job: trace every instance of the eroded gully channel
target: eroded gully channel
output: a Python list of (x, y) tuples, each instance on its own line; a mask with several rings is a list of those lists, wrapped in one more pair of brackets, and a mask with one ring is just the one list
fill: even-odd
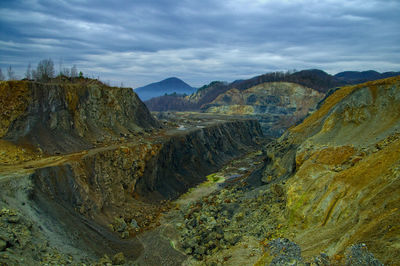
[[(185, 218), (191, 211), (197, 203), (207, 199), (209, 195), (218, 193), (233, 186), (249, 186), (248, 182), (252, 182), (252, 185), (258, 185), (259, 179), (256, 172), (261, 169), (263, 160), (262, 150), (251, 152), (226, 164), (223, 168), (216, 172), (207, 176), (207, 181), (191, 189), (172, 202), (172, 209), (162, 215), (159, 226), (138, 236), (138, 239), (144, 247), (142, 254), (135, 262), (141, 265), (202, 265), (203, 261), (199, 260), (187, 255), (181, 244), (181, 238), (183, 226), (185, 222)], [(257, 249), (258, 254), (263, 252), (258, 246), (247, 248), (249, 254)], [(246, 249), (241, 251), (246, 253)]]
[[(259, 165), (254, 158), (260, 156), (253, 153), (248, 160), (246, 156), (227, 164), (229, 160), (254, 149), (254, 139), (260, 136), (258, 123), (247, 121), (231, 122), (213, 125), (186, 133), (176, 134), (165, 144), (159, 143), (153, 139), (133, 142), (119, 143), (71, 154), (47, 157), (31, 161), (10, 164), (0, 169), (0, 179), (3, 192), (1, 198), (8, 208), (18, 208), (23, 215), (37, 225), (53, 247), (59, 248), (61, 253), (71, 254), (75, 261), (92, 261), (104, 254), (112, 255), (122, 251), (129, 261), (135, 261), (141, 265), (152, 265), (160, 263), (164, 265), (178, 265), (189, 258), (179, 247), (180, 229), (176, 227), (190, 204), (225, 186), (243, 181)], [(128, 187), (115, 187), (107, 185), (112, 179), (96, 180), (102, 178), (116, 169), (123, 169), (124, 160), (117, 156), (128, 152), (127, 159), (149, 161), (145, 158), (131, 158), (130, 154), (141, 154), (142, 148), (150, 157), (158, 151), (152, 148), (162, 147), (164, 145), (166, 153), (159, 153), (158, 160), (151, 160), (155, 165), (166, 156), (170, 156), (171, 148), (180, 151), (183, 146), (188, 148), (176, 158), (178, 166), (183, 165), (186, 170), (197, 156), (206, 156), (204, 160), (195, 167), (217, 171), (222, 165), (226, 165), (220, 172), (209, 175), (210, 181), (193, 189), (172, 203), (175, 207), (161, 217), (160, 221), (154, 214), (151, 218), (156, 225), (133, 237), (123, 240), (117, 231), (113, 233), (106, 229), (115, 215), (126, 220), (131, 218), (121, 216), (128, 212), (145, 209), (151, 214), (154, 210), (160, 211), (160, 207), (147, 203), (133, 200)], [(143, 187), (141, 196), (164, 196), (150, 191), (158, 188), (152, 183), (137, 183)], [(129, 201), (119, 209), (120, 213), (114, 214), (115, 207), (120, 207), (114, 199), (124, 193)], [(96, 192), (105, 188), (113, 189), (106, 198), (104, 191)], [(182, 186), (182, 184), (173, 180), (172, 186)], [(198, 172), (199, 180), (204, 179), (205, 175)], [(220, 148), (209, 151), (208, 146)], [(209, 153), (204, 153), (201, 149), (207, 149)], [(128, 176), (121, 172), (119, 177)], [(90, 174), (94, 179), (96, 183), (92, 183)], [(129, 168), (125, 171), (138, 171)], [(160, 178), (155, 171), (154, 177)], [(90, 183), (81, 183), (86, 180)]]

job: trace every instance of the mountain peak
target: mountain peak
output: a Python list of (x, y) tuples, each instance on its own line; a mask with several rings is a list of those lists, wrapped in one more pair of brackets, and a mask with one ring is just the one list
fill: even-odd
[(144, 101), (154, 97), (161, 96), (167, 94), (177, 93), (178, 94), (189, 94), (193, 93), (196, 89), (192, 87), (182, 80), (176, 77), (170, 77), (161, 81), (152, 83), (142, 87), (136, 88), (135, 91), (142, 100)]
[(170, 77), (168, 78), (167, 78), (161, 81), (161, 82), (168, 81), (173, 81), (184, 82), (182, 80), (176, 77)]

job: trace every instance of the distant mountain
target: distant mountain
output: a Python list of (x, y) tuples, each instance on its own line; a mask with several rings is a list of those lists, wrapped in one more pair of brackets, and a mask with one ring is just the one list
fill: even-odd
[(174, 94), (174, 93), (182, 95), (185, 94), (192, 94), (197, 90), (180, 79), (175, 77), (171, 77), (166, 79), (159, 82), (152, 83), (148, 85), (141, 87), (137, 88), (134, 90), (138, 95), (142, 101), (148, 100), (154, 97), (161, 96), (167, 94)]
[(288, 72), (273, 72), (264, 74), (245, 80), (237, 80), (229, 84), (217, 81), (212, 82), (208, 85), (203, 86), (194, 93), (185, 97), (180, 97), (160, 96), (144, 103), (153, 111), (183, 111), (192, 110), (196, 111), (203, 110), (213, 101), (219, 96), (232, 89), (243, 91), (255, 86), (265, 83), (278, 82), (288, 82), (298, 84), (325, 94), (332, 89), (347, 85), (356, 84), (379, 79), (400, 75), (400, 72), (389, 72), (381, 73), (374, 71), (366, 71), (362, 72), (352, 71), (347, 71), (339, 73), (335, 75), (331, 75), (319, 69), (309, 69), (292, 73)]
[(261, 75), (245, 80), (236, 80), (230, 84), (218, 81), (214, 81), (198, 89), (197, 92), (185, 97), (174, 97), (161, 95), (161, 96), (145, 101), (145, 103), (150, 110), (155, 111), (186, 111), (190, 110), (197, 111), (202, 109), (210, 103), (220, 95), (231, 89), (246, 90), (257, 85), (269, 82), (291, 82), (325, 93), (331, 88), (341, 86), (346, 84), (346, 82), (342, 81), (327, 73), (321, 70), (313, 69), (292, 73), (284, 72), (272, 72)]
[(400, 72), (388, 72), (380, 73), (376, 71), (372, 70), (367, 70), (369, 71), (347, 71), (341, 72), (333, 76), (340, 80), (344, 81), (344, 82), (353, 84), (366, 82), (368, 81), (380, 79), (397, 76), (400, 75)]
[(196, 111), (200, 110), (201, 106), (209, 103), (213, 101), (216, 97), (230, 89), (229, 84), (219, 81), (214, 81), (209, 84), (205, 85), (200, 88), (195, 92), (188, 96), (170, 95), (165, 95), (152, 98), (144, 102), (151, 111)]

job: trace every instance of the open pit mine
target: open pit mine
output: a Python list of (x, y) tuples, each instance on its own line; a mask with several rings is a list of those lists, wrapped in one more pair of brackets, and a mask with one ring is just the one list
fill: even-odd
[[(74, 82), (0, 81), (0, 265), (384, 265), (400, 265), (400, 76), (333, 89), (304, 120), (289, 128), (278, 138), (265, 137), (258, 120), (241, 118), (220, 112), (210, 113), (188, 112), (150, 113), (132, 89), (109, 87), (96, 80), (82, 78)], [(215, 109), (221, 104), (215, 100)]]

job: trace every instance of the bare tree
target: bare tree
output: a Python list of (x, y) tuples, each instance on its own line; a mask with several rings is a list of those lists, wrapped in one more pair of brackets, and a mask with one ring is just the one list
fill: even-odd
[(72, 69), (71, 67), (71, 74), (70, 72), (71, 78), (75, 78), (78, 77), (78, 73), (76, 65), (73, 65)]
[(62, 75), (67, 76), (65, 77), (70, 77), (71, 73), (70, 75), (70, 69), (68, 68), (63, 68)]
[(33, 79), (31, 66), (30, 62), (27, 67), (26, 73), (25, 74), (25, 78), (29, 80)]
[(58, 74), (60, 77), (64, 75), (63, 70), (63, 62), (62, 58), (60, 58), (59, 63), (59, 73)]
[(0, 67), (0, 81), (6, 80), (5, 79), (5, 77), (2, 72), (2, 70)]
[(44, 59), (40, 61), (37, 66), (36, 73), (37, 78), (39, 81), (46, 82), (50, 80), (50, 79), (54, 77), (54, 72), (55, 74), (54, 68), (54, 64), (52, 60), (50, 59)]
[(7, 68), (8, 80), (15, 80), (15, 78), (16, 80), (15, 73), (12, 68), (11, 65)]

